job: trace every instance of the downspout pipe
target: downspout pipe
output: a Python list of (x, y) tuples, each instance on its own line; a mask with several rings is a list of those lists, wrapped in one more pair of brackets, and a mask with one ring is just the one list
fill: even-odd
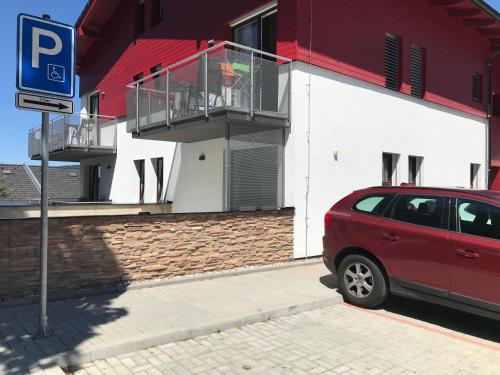
[(492, 137), (493, 115), (493, 101), (494, 97), (493, 80), (493, 69), (492, 65), (495, 58), (500, 56), (500, 51), (497, 51), (488, 58), (487, 66), (488, 82), (488, 111), (487, 115), (488, 119), (487, 140), (486, 144), (487, 148), (487, 179), (486, 183), (487, 189), (491, 189), (491, 177), (492, 170), (491, 166), (492, 158), (492, 145), (491, 141)]

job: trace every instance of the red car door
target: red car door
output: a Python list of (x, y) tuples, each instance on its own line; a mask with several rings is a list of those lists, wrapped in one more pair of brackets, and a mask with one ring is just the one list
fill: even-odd
[(432, 288), (438, 293), (447, 293), (449, 289), (449, 261), (447, 257), (448, 234), (447, 227), (447, 215), (450, 198), (446, 196), (434, 196), (406, 194), (400, 194), (382, 219), (376, 223), (377, 229), (377, 248), (382, 259), (394, 281), (401, 285), (409, 288), (422, 286)]
[(496, 307), (500, 312), (500, 207), (494, 204), (476, 200), (459, 198), (456, 204), (457, 230), (451, 233), (449, 240), (450, 247), (451, 297), (467, 303), (475, 303), (474, 299), (498, 305)]

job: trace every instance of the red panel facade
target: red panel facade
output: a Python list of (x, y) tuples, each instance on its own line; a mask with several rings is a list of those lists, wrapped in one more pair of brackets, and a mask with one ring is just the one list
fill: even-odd
[[(493, 90), (495, 94), (493, 98), (493, 115), (491, 123), (491, 151), (492, 165), (500, 168), (500, 55), (493, 60), (492, 68), (493, 84)], [(496, 174), (492, 173), (493, 177), (496, 177), (496, 181), (492, 179), (496, 187), (495, 190), (500, 190), (500, 173), (497, 167)]]
[(493, 190), (500, 191), (500, 167), (493, 167), (492, 170), (492, 178), (491, 189)]
[[(253, 0), (237, 1), (215, 0), (208, 1), (194, 0), (177, 1), (165, 0), (164, 21), (150, 28), (152, 1), (145, 0), (145, 32), (137, 38), (133, 39), (134, 23), (134, 13), (137, 0), (125, 0), (118, 5), (112, 17), (102, 31), (103, 39), (95, 41), (80, 63), (80, 95), (87, 94), (97, 89), (101, 92), (100, 101), (100, 115), (121, 116), (126, 114), (126, 85), (132, 82), (135, 75), (142, 72), (145, 76), (151, 74), (150, 68), (161, 63), (165, 67), (200, 51), (207, 48), (207, 41), (211, 39), (218, 41), (232, 39), (232, 33), (229, 22), (268, 3), (268, 0)], [(293, 57), (295, 42), (296, 9), (295, 0), (288, 0), (279, 5), (278, 18), (278, 54), (288, 57)]]
[(492, 119), (491, 127), (492, 125), (491, 134), (491, 146), (492, 144), (491, 151), (492, 161), (494, 165), (496, 165), (500, 167), (500, 117), (496, 116)]
[[(461, 19), (451, 18), (446, 10), (432, 5), (430, 0), (379, 0), (375, 2), (368, 0), (314, 0), (312, 12), (312, 62), (317, 65), (376, 84), (384, 86), (384, 44), (385, 32), (399, 36), (402, 40), (402, 93), (410, 94), (410, 47), (412, 43), (425, 48), (426, 72), (426, 100), (484, 117), (486, 110), (486, 99), (481, 103), (472, 102), (471, 85), (473, 72), (483, 73), (483, 98), (487, 98), (486, 86), (486, 63), (489, 52), (488, 40), (480, 36), (478, 32), (465, 26)], [(298, 58), (304, 61), (309, 61), (309, 46), (311, 2), (307, 0), (300, 0), (299, 7), (298, 42)]]
[[(402, 40), (402, 93), (410, 94), (409, 48), (413, 42), (425, 49), (426, 67), (425, 100), (480, 116), (485, 116), (487, 99), (486, 62), (489, 52), (488, 40), (480, 36), (478, 32), (465, 26), (462, 20), (450, 17), (445, 8), (433, 6), (430, 0), (368, 0), (279, 0), (278, 5), (278, 54), (307, 62), (379, 85), (384, 86), (384, 38), (386, 32), (400, 36)], [(125, 87), (139, 73), (150, 74), (150, 68), (158, 64), (169, 65), (205, 48), (209, 39), (221, 40), (233, 38), (229, 22), (269, 2), (269, 0), (245, 0), (238, 1), (216, 0), (186, 0), (182, 2), (165, 1), (165, 20), (150, 28), (152, 0), (146, 0), (145, 32), (138, 39), (133, 39), (134, 13), (137, 0), (126, 0), (119, 3), (102, 32), (103, 39), (94, 41), (80, 64), (81, 94), (89, 93), (98, 88), (101, 93), (100, 114), (120, 116), (126, 113)], [(478, 104), (472, 100), (472, 75), (475, 71), (483, 74), (483, 102)], [(311, 2), (312, 4), (312, 50), (309, 54), (311, 27)]]

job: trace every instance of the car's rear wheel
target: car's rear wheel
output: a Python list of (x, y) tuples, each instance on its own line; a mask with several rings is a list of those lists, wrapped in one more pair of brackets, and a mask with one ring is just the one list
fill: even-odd
[(388, 295), (388, 291), (385, 278), (379, 266), (372, 260), (364, 256), (355, 254), (345, 257), (340, 264), (338, 272), (338, 284), (344, 298), (348, 302), (356, 306), (372, 308), (378, 306), (384, 302)]

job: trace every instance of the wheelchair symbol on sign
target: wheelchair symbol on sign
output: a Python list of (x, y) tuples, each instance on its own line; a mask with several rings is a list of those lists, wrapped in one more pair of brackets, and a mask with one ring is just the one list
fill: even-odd
[(48, 64), (47, 70), (47, 76), (48, 80), (59, 82), (64, 82), (65, 80), (65, 67), (63, 66), (52, 64)]

